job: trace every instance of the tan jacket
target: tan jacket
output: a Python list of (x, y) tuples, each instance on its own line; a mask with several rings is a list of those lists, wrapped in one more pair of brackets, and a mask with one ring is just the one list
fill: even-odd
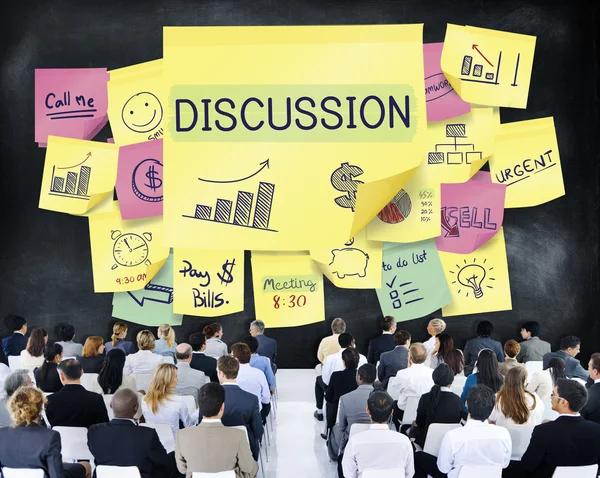
[(212, 422), (208, 423), (202, 422), (198, 426), (179, 430), (176, 437), (175, 453), (178, 471), (185, 474), (187, 478), (191, 478), (193, 472), (213, 473), (234, 470), (237, 478), (255, 478), (258, 471), (258, 464), (254, 461), (246, 435), (243, 430), (227, 427), (219, 422)]
[(318, 360), (322, 363), (324, 363), (325, 358), (329, 355), (333, 354), (340, 351), (341, 347), (339, 344), (338, 338), (340, 334), (335, 334), (323, 338), (319, 345), (317, 354)]
[(498, 365), (498, 369), (499, 373), (505, 377), (509, 370), (512, 368), (518, 367), (525, 368), (525, 365), (518, 362), (515, 358), (511, 358), (507, 357), (504, 362), (499, 363)]

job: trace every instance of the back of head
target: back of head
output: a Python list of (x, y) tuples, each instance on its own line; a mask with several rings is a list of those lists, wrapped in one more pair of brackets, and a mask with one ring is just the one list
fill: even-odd
[(520, 344), (511, 338), (510, 340), (506, 341), (503, 347), (505, 354), (510, 358), (515, 358), (519, 353), (521, 349)]
[(162, 363), (156, 369), (149, 384), (147, 392), (144, 399), (151, 409), (154, 414), (157, 414), (160, 405), (174, 393), (174, 382), (177, 376), (177, 368), (174, 364)]
[(343, 319), (339, 318), (335, 318), (332, 322), (331, 325), (331, 329), (333, 334), (340, 334), (344, 333), (346, 329), (346, 325)]
[(27, 343), (26, 349), (29, 354), (33, 357), (39, 357), (43, 355), (44, 349), (46, 344), (46, 340), (47, 334), (46, 330), (42, 328), (34, 328), (31, 332), (30, 336)]
[(255, 320), (250, 324), (250, 328), (254, 329), (258, 334), (262, 334), (264, 333), (265, 325), (263, 321), (261, 320)]
[(250, 348), (244, 343), (239, 342), (231, 345), (231, 352), (234, 357), (242, 364), (247, 364), (250, 362), (251, 354)]
[[(508, 418), (512, 419), (516, 425), (525, 424), (528, 420), (532, 409), (535, 408), (535, 396), (525, 391), (525, 384), (527, 377), (527, 373), (524, 367), (512, 367), (507, 373), (502, 387), (498, 393), (498, 402), (503, 415)], [(533, 398), (533, 407), (530, 408), (527, 397)]]
[(207, 418), (217, 417), (225, 400), (225, 391), (224, 387), (217, 383), (210, 382), (201, 387), (198, 394), (198, 406), (200, 415)]
[(436, 335), (441, 334), (446, 328), (446, 324), (444, 320), (439, 318), (435, 318), (435, 319), (430, 320), (428, 326), (434, 329), (436, 333)]
[(189, 338), (189, 342), (192, 347), (194, 352), (199, 352), (205, 344), (206, 343), (206, 339), (204, 334), (200, 332), (196, 332), (196, 333), (191, 334)]
[(388, 332), (392, 330), (396, 324), (396, 320), (394, 317), (390, 316), (385, 316), (382, 321), (382, 325), (383, 331), (384, 331)]
[(486, 386), (496, 392), (502, 387), (502, 378), (498, 371), (498, 362), (495, 353), (489, 349), (482, 349), (479, 354), (476, 362), (478, 378), (478, 383)]
[(477, 328), (477, 332), (478, 336), (485, 337), (490, 337), (494, 329), (494, 327), (492, 323), (488, 321), (482, 321), (478, 323)]
[(413, 343), (410, 347), (409, 352), (411, 360), (413, 364), (423, 364), (427, 358), (427, 351), (425, 347), (422, 343)]
[(253, 354), (257, 353), (258, 348), (259, 344), (258, 340), (254, 337), (249, 335), (250, 336), (245, 336), (242, 340), (242, 342), (246, 344), (250, 349), (251, 353)]
[(342, 359), (347, 369), (357, 369), (360, 360), (360, 356), (358, 351), (354, 348), (347, 348), (342, 351)]
[(118, 340), (119, 336), (123, 334), (126, 334), (128, 330), (128, 325), (122, 322), (116, 322), (113, 326), (113, 334), (111, 335), (112, 345), (116, 347)]
[(439, 343), (438, 357), (441, 357), (446, 364), (450, 367), (455, 374), (461, 373), (464, 369), (464, 355), (455, 348), (453, 339), (449, 334), (443, 333), (437, 336)]
[(558, 357), (553, 357), (549, 362), (547, 368), (551, 376), (554, 387), (558, 380), (567, 378), (566, 375), (566, 364), (563, 359)]
[(83, 373), (82, 365), (78, 360), (74, 359), (69, 359), (61, 361), (58, 367), (59, 372), (64, 376), (67, 381), (78, 381)]
[(175, 332), (173, 328), (168, 324), (163, 324), (159, 326), (160, 333), (161, 331), (162, 338), (164, 338), (166, 342), (168, 347), (172, 347), (174, 345), (175, 339)]
[(126, 354), (120, 349), (114, 348), (109, 351), (104, 359), (98, 378), (98, 382), (105, 394), (110, 394), (115, 393), (118, 388), (122, 385), (123, 371), (126, 359)]
[(540, 325), (538, 322), (534, 321), (529, 321), (522, 324), (521, 328), (529, 332), (530, 332), (532, 337), (536, 337), (539, 336), (540, 332)]
[(593, 353), (590, 358), (590, 370), (594, 370), (597, 372), (596, 373), (600, 374), (600, 353)]
[(393, 400), (389, 394), (384, 391), (376, 390), (371, 392), (367, 401), (367, 405), (371, 420), (375, 423), (387, 423), (391, 415), (393, 407)]
[(208, 325), (203, 328), (203, 334), (204, 334), (206, 338), (212, 338), (222, 330), (222, 326), (218, 323), (213, 323)]
[(85, 357), (94, 357), (99, 355), (99, 349), (103, 344), (103, 338), (99, 336), (91, 336), (86, 339), (83, 347), (82, 356)]
[(60, 340), (66, 342), (70, 341), (74, 338), (75, 332), (74, 326), (70, 324), (62, 324), (59, 326), (59, 330), (58, 332)]
[(177, 345), (175, 356), (177, 360), (186, 361), (191, 358), (192, 354), (192, 346), (186, 343), (182, 343)]
[(46, 400), (42, 392), (36, 388), (31, 386), (18, 388), (9, 400), (7, 406), (12, 419), (16, 426), (23, 425), (31, 425), (37, 422), (39, 417), (46, 402)]
[(115, 418), (124, 418), (133, 419), (137, 411), (138, 405), (138, 395), (132, 389), (124, 388), (115, 393), (111, 401), (110, 405), (113, 411)]
[(442, 392), (441, 387), (450, 387), (454, 379), (454, 372), (447, 364), (442, 363), (433, 370), (432, 377), (434, 384), (429, 393), (429, 403), (427, 411), (427, 427), (431, 424), (440, 401)]
[(401, 331), (397, 331), (394, 335), (394, 342), (396, 346), (401, 345), (405, 345), (409, 343), (411, 339), (411, 337), (410, 333), (404, 330), (399, 330)]
[(219, 358), (217, 362), (217, 369), (224, 374), (226, 379), (231, 380), (236, 380), (239, 370), (240, 364), (237, 359), (228, 355), (226, 355)]
[(143, 330), (138, 333), (136, 338), (139, 351), (140, 350), (144, 350), (153, 351), (155, 348), (155, 339), (153, 334), (148, 330)]
[(483, 421), (488, 419), (495, 405), (495, 392), (485, 385), (477, 385), (470, 388), (467, 394), (466, 403), (467, 401), (467, 407), (470, 417), (475, 420)]
[(18, 369), (8, 375), (4, 382), (4, 387), (5, 393), (7, 398), (9, 398), (21, 387), (27, 386), (31, 385), (31, 381), (28, 370), (24, 369)]
[(578, 337), (570, 335), (562, 338), (560, 344), (560, 349), (564, 351), (565, 351), (570, 348), (575, 348), (582, 343), (581, 342), (581, 341)]
[(357, 373), (359, 378), (363, 384), (372, 385), (376, 379), (376, 375), (377, 371), (375, 366), (371, 364), (364, 364), (358, 368), (358, 372)]
[(5, 323), (10, 330), (14, 332), (21, 330), (23, 326), (27, 324), (26, 319), (20, 316), (13, 314), (8, 314), (5, 318)]
[(559, 397), (567, 401), (569, 410), (575, 413), (579, 412), (587, 403), (588, 395), (587, 388), (576, 380), (564, 379), (559, 379), (556, 384)]
[(344, 332), (339, 335), (338, 340), (339, 344), (342, 349), (347, 348), (353, 345), (354, 341), (352, 334)]
[(62, 345), (56, 343), (51, 344), (47, 344), (44, 349), (44, 362), (40, 369), (40, 374), (43, 379), (47, 379), (49, 368), (48, 363), (53, 362), (57, 356), (62, 356), (63, 349)]

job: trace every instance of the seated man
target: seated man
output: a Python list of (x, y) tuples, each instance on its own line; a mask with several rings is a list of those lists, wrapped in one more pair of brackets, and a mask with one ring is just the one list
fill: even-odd
[(361, 476), (365, 469), (371, 468), (382, 469), (401, 469), (398, 478), (412, 478), (414, 473), (414, 466), (413, 449), (409, 438), (405, 435), (390, 430), (387, 424), (391, 415), (393, 399), (384, 391), (375, 391), (370, 394), (367, 404), (367, 411), (371, 418), (371, 426), (369, 430), (353, 435), (348, 442), (342, 460), (343, 478), (357, 478)]
[(21, 352), (26, 349), (28, 339), (25, 335), (28, 327), (26, 319), (16, 315), (11, 314), (6, 316), (4, 320), (8, 328), (14, 332), (9, 336), (2, 339), (2, 349), (6, 359), (10, 356), (20, 356)]
[(192, 359), (190, 363), (191, 368), (201, 371), (213, 382), (218, 383), (217, 370), (217, 361), (215, 358), (207, 356), (204, 352), (206, 349), (206, 339), (203, 333), (198, 332), (190, 335), (189, 341), (193, 351)]
[(237, 343), (231, 346), (232, 355), (239, 361), (240, 365), (236, 382), (241, 389), (253, 394), (258, 398), (262, 421), (264, 426), (271, 407), (270, 403), (271, 397), (267, 381), (264, 373), (260, 370), (250, 366), (251, 352), (248, 346), (243, 343)]
[(357, 371), (359, 360), (359, 355), (355, 348), (348, 348), (343, 350), (342, 355), (344, 370), (340, 371), (334, 372), (328, 385), (325, 397), (327, 404), (326, 414), (327, 428), (332, 429), (336, 420), (338, 410), (339, 400), (341, 396), (354, 390), (358, 387), (356, 379)]
[(59, 377), (63, 385), (62, 389), (48, 397), (48, 403), (46, 409), (46, 415), (52, 427), (57, 426), (83, 427), (88, 428), (95, 424), (108, 422), (109, 420), (103, 397), (99, 394), (87, 391), (80, 383), (80, 379), (83, 372), (80, 362), (74, 359), (68, 359), (61, 362), (58, 366)]
[(317, 353), (317, 357), (320, 363), (317, 367), (317, 377), (315, 383), (315, 397), (317, 410), (314, 413), (314, 417), (321, 422), (323, 419), (323, 407), (326, 385), (323, 381), (322, 376), (322, 366), (327, 356), (340, 351), (340, 347), (338, 339), (341, 333), (345, 333), (346, 325), (342, 318), (335, 318), (331, 324), (332, 335), (326, 337), (322, 339), (319, 345)]
[(258, 471), (257, 462), (253, 459), (246, 435), (243, 431), (226, 426), (222, 422), (225, 406), (225, 398), (226, 394), (223, 386), (213, 383), (209, 383), (202, 387), (199, 394), (198, 400), (202, 421), (198, 426), (180, 430), (177, 434), (175, 451), (178, 470), (189, 478), (196, 472), (207, 473), (216, 473), (234, 470), (236, 477), (255, 477)]
[[(342, 357), (343, 351), (349, 348), (355, 349), (355, 341), (353, 336), (349, 333), (341, 333), (338, 339), (341, 349), (337, 352), (328, 356), (323, 364), (322, 377), (323, 382), (325, 385), (329, 385), (330, 379), (333, 373), (335, 372), (344, 370), (344, 365)], [(358, 354), (359, 358), (358, 366), (368, 363), (366, 358), (363, 354)]]
[(501, 375), (505, 377), (508, 372), (511, 368), (517, 367), (526, 368), (523, 364), (519, 363), (516, 358), (520, 351), (520, 345), (516, 341), (511, 339), (505, 342), (503, 348), (505, 356), (505, 362), (498, 364), (498, 370)]
[(393, 336), (397, 326), (395, 317), (387, 316), (382, 319), (382, 327), (383, 331), (381, 335), (371, 340), (369, 343), (367, 358), (369, 364), (376, 365), (379, 361), (382, 353), (390, 351), (394, 349), (394, 340)]
[(498, 362), (504, 362), (505, 358), (502, 346), (500, 342), (492, 339), (491, 337), (494, 327), (492, 323), (488, 321), (480, 321), (477, 326), (477, 331), (478, 337), (468, 340), (464, 348), (465, 370), (465, 377), (472, 373), (480, 351), (487, 348), (493, 351), (496, 355)]
[(115, 418), (108, 423), (92, 425), (88, 431), (88, 446), (94, 458), (96, 466), (102, 465), (111, 466), (136, 466), (139, 470), (142, 478), (152, 478), (169, 477), (174, 472), (175, 466), (174, 454), (167, 454), (154, 428), (138, 427), (134, 419), (139, 407), (138, 395), (130, 389), (124, 388), (117, 391), (110, 403)]
[(276, 373), (277, 344), (276, 340), (266, 336), (264, 333), (265, 325), (263, 321), (259, 320), (255, 320), (250, 325), (250, 329), (249, 331), (250, 335), (256, 339), (258, 343), (258, 348), (256, 353), (261, 356), (265, 357), (269, 359), (273, 368), (273, 373)]
[(476, 385), (470, 389), (467, 396), (468, 418), (465, 426), (448, 431), (442, 440), (441, 447), (437, 458), (427, 453), (420, 451), (415, 454), (415, 478), (425, 478), (429, 475), (434, 478), (444, 477), (457, 478), (460, 472), (460, 468), (465, 465), (490, 465), (505, 468), (509, 465), (512, 449), (511, 439), (508, 430), (502, 427), (489, 424), (487, 420), (495, 406), (495, 394), (490, 388), (484, 385)]
[(521, 336), (524, 341), (520, 343), (521, 349), (517, 357), (517, 361), (524, 363), (531, 361), (542, 361), (545, 354), (551, 352), (551, 347), (549, 343), (540, 339), (539, 337), (540, 329), (540, 324), (535, 321), (530, 321), (524, 323), (521, 327)]
[(378, 369), (378, 380), (382, 383), (384, 388), (387, 388), (390, 378), (396, 376), (399, 370), (407, 368), (408, 362), (408, 348), (410, 347), (411, 335), (406, 331), (402, 330), (396, 332), (394, 335), (395, 348), (391, 351), (383, 353), (380, 358), (380, 363)]
[(178, 395), (187, 396), (193, 396), (195, 401), (197, 401), (199, 389), (205, 384), (210, 381), (204, 373), (198, 370), (191, 368), (190, 364), (192, 360), (192, 347), (188, 344), (182, 343), (177, 345), (175, 356), (177, 360), (177, 373), (178, 379), (175, 391)]
[(560, 350), (548, 353), (543, 356), (543, 366), (544, 370), (548, 368), (548, 365), (551, 359), (556, 357), (560, 358), (564, 361), (566, 366), (565, 371), (566, 378), (579, 378), (586, 381), (589, 379), (589, 374), (581, 365), (579, 361), (575, 357), (580, 353), (581, 340), (575, 336), (565, 336), (560, 343)]
[(591, 357), (588, 366), (590, 377), (595, 383), (588, 388), (588, 398), (586, 406), (581, 411), (581, 415), (587, 420), (593, 421), (600, 424), (600, 353), (594, 353)]
[(241, 341), (248, 346), (251, 352), (250, 366), (260, 370), (265, 374), (266, 379), (272, 396), (275, 392), (275, 377), (271, 363), (268, 357), (260, 355), (257, 351), (258, 349), (259, 343), (256, 337), (247, 336)]

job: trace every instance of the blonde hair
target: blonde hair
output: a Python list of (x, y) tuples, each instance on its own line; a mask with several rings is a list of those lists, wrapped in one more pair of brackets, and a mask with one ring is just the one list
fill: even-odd
[(94, 357), (99, 355), (99, 349), (103, 342), (103, 338), (99, 336), (91, 336), (86, 339), (84, 346), (83, 345), (82, 357)]
[(172, 347), (174, 345), (175, 339), (175, 332), (173, 328), (168, 324), (163, 324), (159, 326), (160, 333), (161, 331), (162, 336), (166, 341), (168, 347)]
[(33, 386), (23, 386), (16, 390), (9, 400), (7, 406), (15, 427), (23, 424), (28, 425), (36, 423), (46, 402), (46, 400), (42, 392)]
[(430, 320), (429, 325), (430, 326), (434, 329), (435, 329), (437, 334), (443, 333), (446, 328), (446, 324), (444, 320), (437, 318), (435, 319)]
[(155, 348), (155, 340), (154, 336), (149, 330), (143, 330), (138, 333), (136, 338), (139, 351), (140, 350), (148, 350), (153, 351)]
[(113, 327), (113, 333), (111, 337), (113, 346), (116, 346), (118, 341), (118, 336), (122, 334), (123, 333), (127, 333), (128, 329), (128, 327), (125, 323), (121, 322), (116, 322)]
[(154, 414), (157, 414), (160, 406), (164, 401), (169, 399), (170, 396), (174, 395), (174, 389), (170, 386), (177, 376), (177, 367), (172, 364), (160, 364), (155, 371), (150, 382), (147, 392), (144, 399), (151, 409)]

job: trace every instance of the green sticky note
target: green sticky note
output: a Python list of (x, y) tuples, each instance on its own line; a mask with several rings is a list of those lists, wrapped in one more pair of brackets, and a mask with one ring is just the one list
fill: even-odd
[(167, 260), (155, 276), (145, 288), (136, 291), (113, 293), (113, 317), (148, 326), (158, 326), (164, 323), (172, 325), (182, 325), (183, 314), (173, 314), (173, 257), (171, 253)]
[(441, 308), (451, 301), (451, 297), (434, 239), (424, 241), (404, 244), (384, 244), (382, 269), (383, 270), (382, 287), (376, 290), (383, 315), (393, 317), (398, 321), (404, 321), (425, 316)]

